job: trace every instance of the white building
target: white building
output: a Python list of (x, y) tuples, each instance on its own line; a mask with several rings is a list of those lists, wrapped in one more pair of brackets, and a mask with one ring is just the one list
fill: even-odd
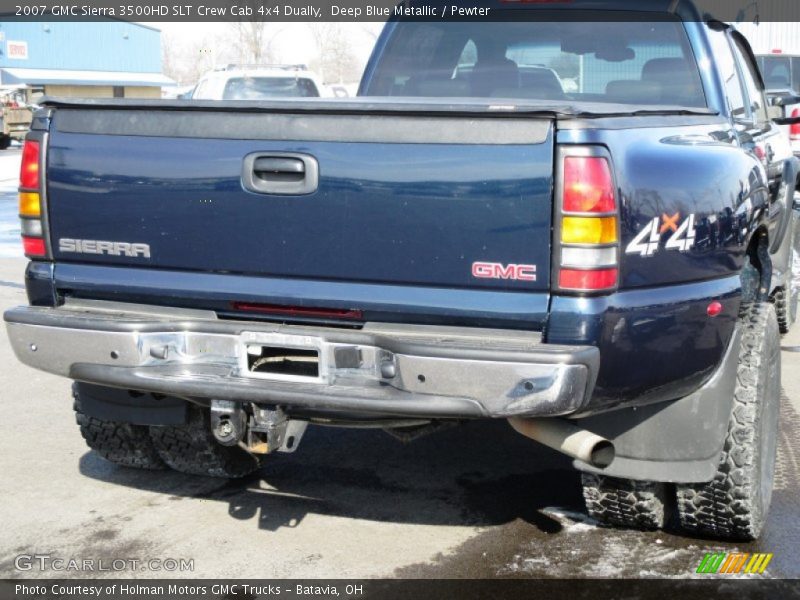
[(766, 22), (758, 25), (751, 23), (740, 23), (735, 26), (748, 39), (756, 55), (779, 54), (800, 56), (800, 22)]

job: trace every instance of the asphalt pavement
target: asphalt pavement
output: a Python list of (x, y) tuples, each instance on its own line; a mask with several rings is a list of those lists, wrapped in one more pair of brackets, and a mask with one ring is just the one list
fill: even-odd
[[(767, 529), (759, 542), (748, 544), (725, 544), (659, 532), (638, 532), (600, 527), (584, 515), (578, 477), (568, 459), (513, 432), (505, 422), (481, 422), (457, 427), (405, 444), (380, 431), (310, 427), (296, 454), (273, 456), (259, 474), (244, 480), (231, 482), (165, 472), (143, 472), (116, 467), (86, 449), (75, 423), (68, 381), (23, 367), (13, 357), (4, 328), (0, 328), (0, 387), (5, 426), (0, 441), (2, 501), (0, 505), (0, 577), (84, 576), (301, 578), (306, 577), (692, 577), (705, 552), (774, 552), (765, 577), (798, 577), (800, 494), (800, 352), (783, 352), (783, 399), (776, 488)], [(0, 296), (0, 310), (25, 302), (23, 279), (25, 263), (18, 250), (13, 164), (19, 151), (0, 155), (0, 255)], [(40, 570), (32, 555), (94, 561), (94, 571)], [(781, 343), (789, 350), (800, 346), (800, 326)], [(100, 560), (110, 570), (96, 571)]]

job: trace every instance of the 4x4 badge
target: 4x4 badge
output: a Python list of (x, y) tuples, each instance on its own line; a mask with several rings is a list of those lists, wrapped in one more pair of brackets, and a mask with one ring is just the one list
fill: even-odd
[(679, 224), (681, 214), (679, 212), (672, 215), (664, 214), (651, 220), (636, 236), (626, 248), (626, 254), (638, 254), (644, 257), (652, 256), (659, 250), (662, 234), (672, 231), (664, 247), (667, 250), (677, 250), (681, 252), (686, 252), (694, 246), (695, 240), (695, 215), (691, 214)]

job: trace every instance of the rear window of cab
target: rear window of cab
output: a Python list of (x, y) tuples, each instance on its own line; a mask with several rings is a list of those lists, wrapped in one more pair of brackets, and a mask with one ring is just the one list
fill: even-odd
[(240, 77), (229, 79), (225, 84), (222, 100), (256, 100), (273, 97), (316, 97), (320, 95), (314, 83), (311, 79), (300, 77)]
[(683, 24), (676, 20), (647, 21), (632, 18), (623, 22), (536, 21), (479, 23), (442, 22), (438, 23), (401, 22), (397, 24), (378, 62), (365, 94), (372, 96), (518, 98), (551, 101), (575, 101), (707, 107), (698, 67)]

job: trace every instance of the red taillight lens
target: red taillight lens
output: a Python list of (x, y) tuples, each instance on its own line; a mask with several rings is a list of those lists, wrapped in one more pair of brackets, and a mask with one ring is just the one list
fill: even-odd
[(40, 145), (38, 141), (27, 140), (24, 144), (22, 156), (20, 175), (20, 187), (27, 189), (38, 189), (40, 185), (39, 176)]
[(563, 211), (579, 213), (610, 213), (616, 211), (616, 204), (612, 177), (608, 161), (601, 157), (581, 157), (569, 156), (564, 159), (564, 178)]
[(593, 291), (611, 289), (617, 285), (618, 273), (618, 269), (614, 268), (608, 269), (590, 270), (561, 269), (559, 276), (559, 286), (565, 290)]
[[(792, 124), (790, 127), (790, 139), (794, 141), (800, 141), (800, 124)], [(800, 117), (800, 109), (794, 109), (791, 116), (794, 118)]]
[(46, 256), (46, 246), (43, 238), (35, 237), (29, 237), (23, 236), (22, 239), (24, 252), (27, 257), (42, 257)]

